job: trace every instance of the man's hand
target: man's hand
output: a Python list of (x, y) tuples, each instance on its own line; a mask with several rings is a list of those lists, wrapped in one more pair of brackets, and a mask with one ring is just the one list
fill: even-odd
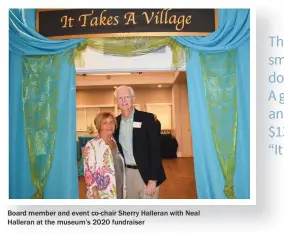
[(146, 194), (150, 196), (154, 195), (156, 191), (156, 181), (152, 180), (149, 180), (147, 185), (146, 188)]

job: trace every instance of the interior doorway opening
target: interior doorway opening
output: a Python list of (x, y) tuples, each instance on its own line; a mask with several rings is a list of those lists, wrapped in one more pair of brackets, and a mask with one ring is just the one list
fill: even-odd
[[(132, 87), (135, 92), (136, 100), (134, 105), (137, 110), (149, 112), (155, 114), (161, 123), (161, 130), (162, 140), (161, 144), (163, 164), (166, 172), (167, 180), (161, 185), (159, 199), (193, 199), (197, 198), (194, 172), (194, 157), (192, 147), (189, 106), (188, 99), (187, 81), (185, 71), (153, 71), (149, 72), (138, 72), (95, 74), (77, 74), (76, 100), (77, 124), (77, 142), (83, 144), (89, 139), (98, 135), (93, 122), (95, 116), (100, 112), (111, 112), (116, 116), (120, 114), (119, 110), (114, 99), (114, 90), (121, 85), (127, 85)], [(85, 198), (85, 184), (83, 176), (83, 171), (80, 152), (78, 152), (78, 164), (79, 188), (80, 198)], [(78, 145), (79, 149), (83, 145)]]

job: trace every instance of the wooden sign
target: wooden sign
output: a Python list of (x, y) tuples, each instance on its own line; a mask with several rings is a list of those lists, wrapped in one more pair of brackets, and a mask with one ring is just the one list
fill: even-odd
[(80, 38), (101, 37), (113, 37), (154, 36), (205, 36), (215, 31), (218, 27), (218, 17), (216, 9), (38, 9), (36, 19), (36, 29), (38, 33), (46, 37), (56, 39)]

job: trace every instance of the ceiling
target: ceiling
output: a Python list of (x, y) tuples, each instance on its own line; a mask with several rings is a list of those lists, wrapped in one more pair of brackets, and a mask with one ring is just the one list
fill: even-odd
[(171, 87), (175, 83), (186, 83), (186, 77), (185, 72), (162, 72), (144, 72), (124, 73), (92, 74), (76, 74), (76, 84), (77, 90), (88, 89), (105, 89), (114, 88), (121, 85), (130, 85), (134, 88), (167, 88)]

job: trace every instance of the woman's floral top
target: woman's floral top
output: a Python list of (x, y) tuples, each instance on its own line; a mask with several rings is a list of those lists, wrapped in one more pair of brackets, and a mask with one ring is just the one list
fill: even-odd
[[(86, 146), (82, 148), (82, 153), (84, 160), (84, 173), (87, 189), (87, 193), (86, 197), (92, 200), (93, 196), (92, 187), (97, 186), (100, 198), (103, 199), (116, 199), (117, 197), (116, 188), (115, 173), (113, 159), (111, 151), (108, 145), (106, 145), (104, 140), (99, 136), (87, 142)], [(124, 189), (123, 193), (126, 198), (125, 173), (125, 168), (123, 165), (124, 177), (123, 179), (124, 183)], [(124, 160), (120, 153), (119, 155), (124, 165)]]

